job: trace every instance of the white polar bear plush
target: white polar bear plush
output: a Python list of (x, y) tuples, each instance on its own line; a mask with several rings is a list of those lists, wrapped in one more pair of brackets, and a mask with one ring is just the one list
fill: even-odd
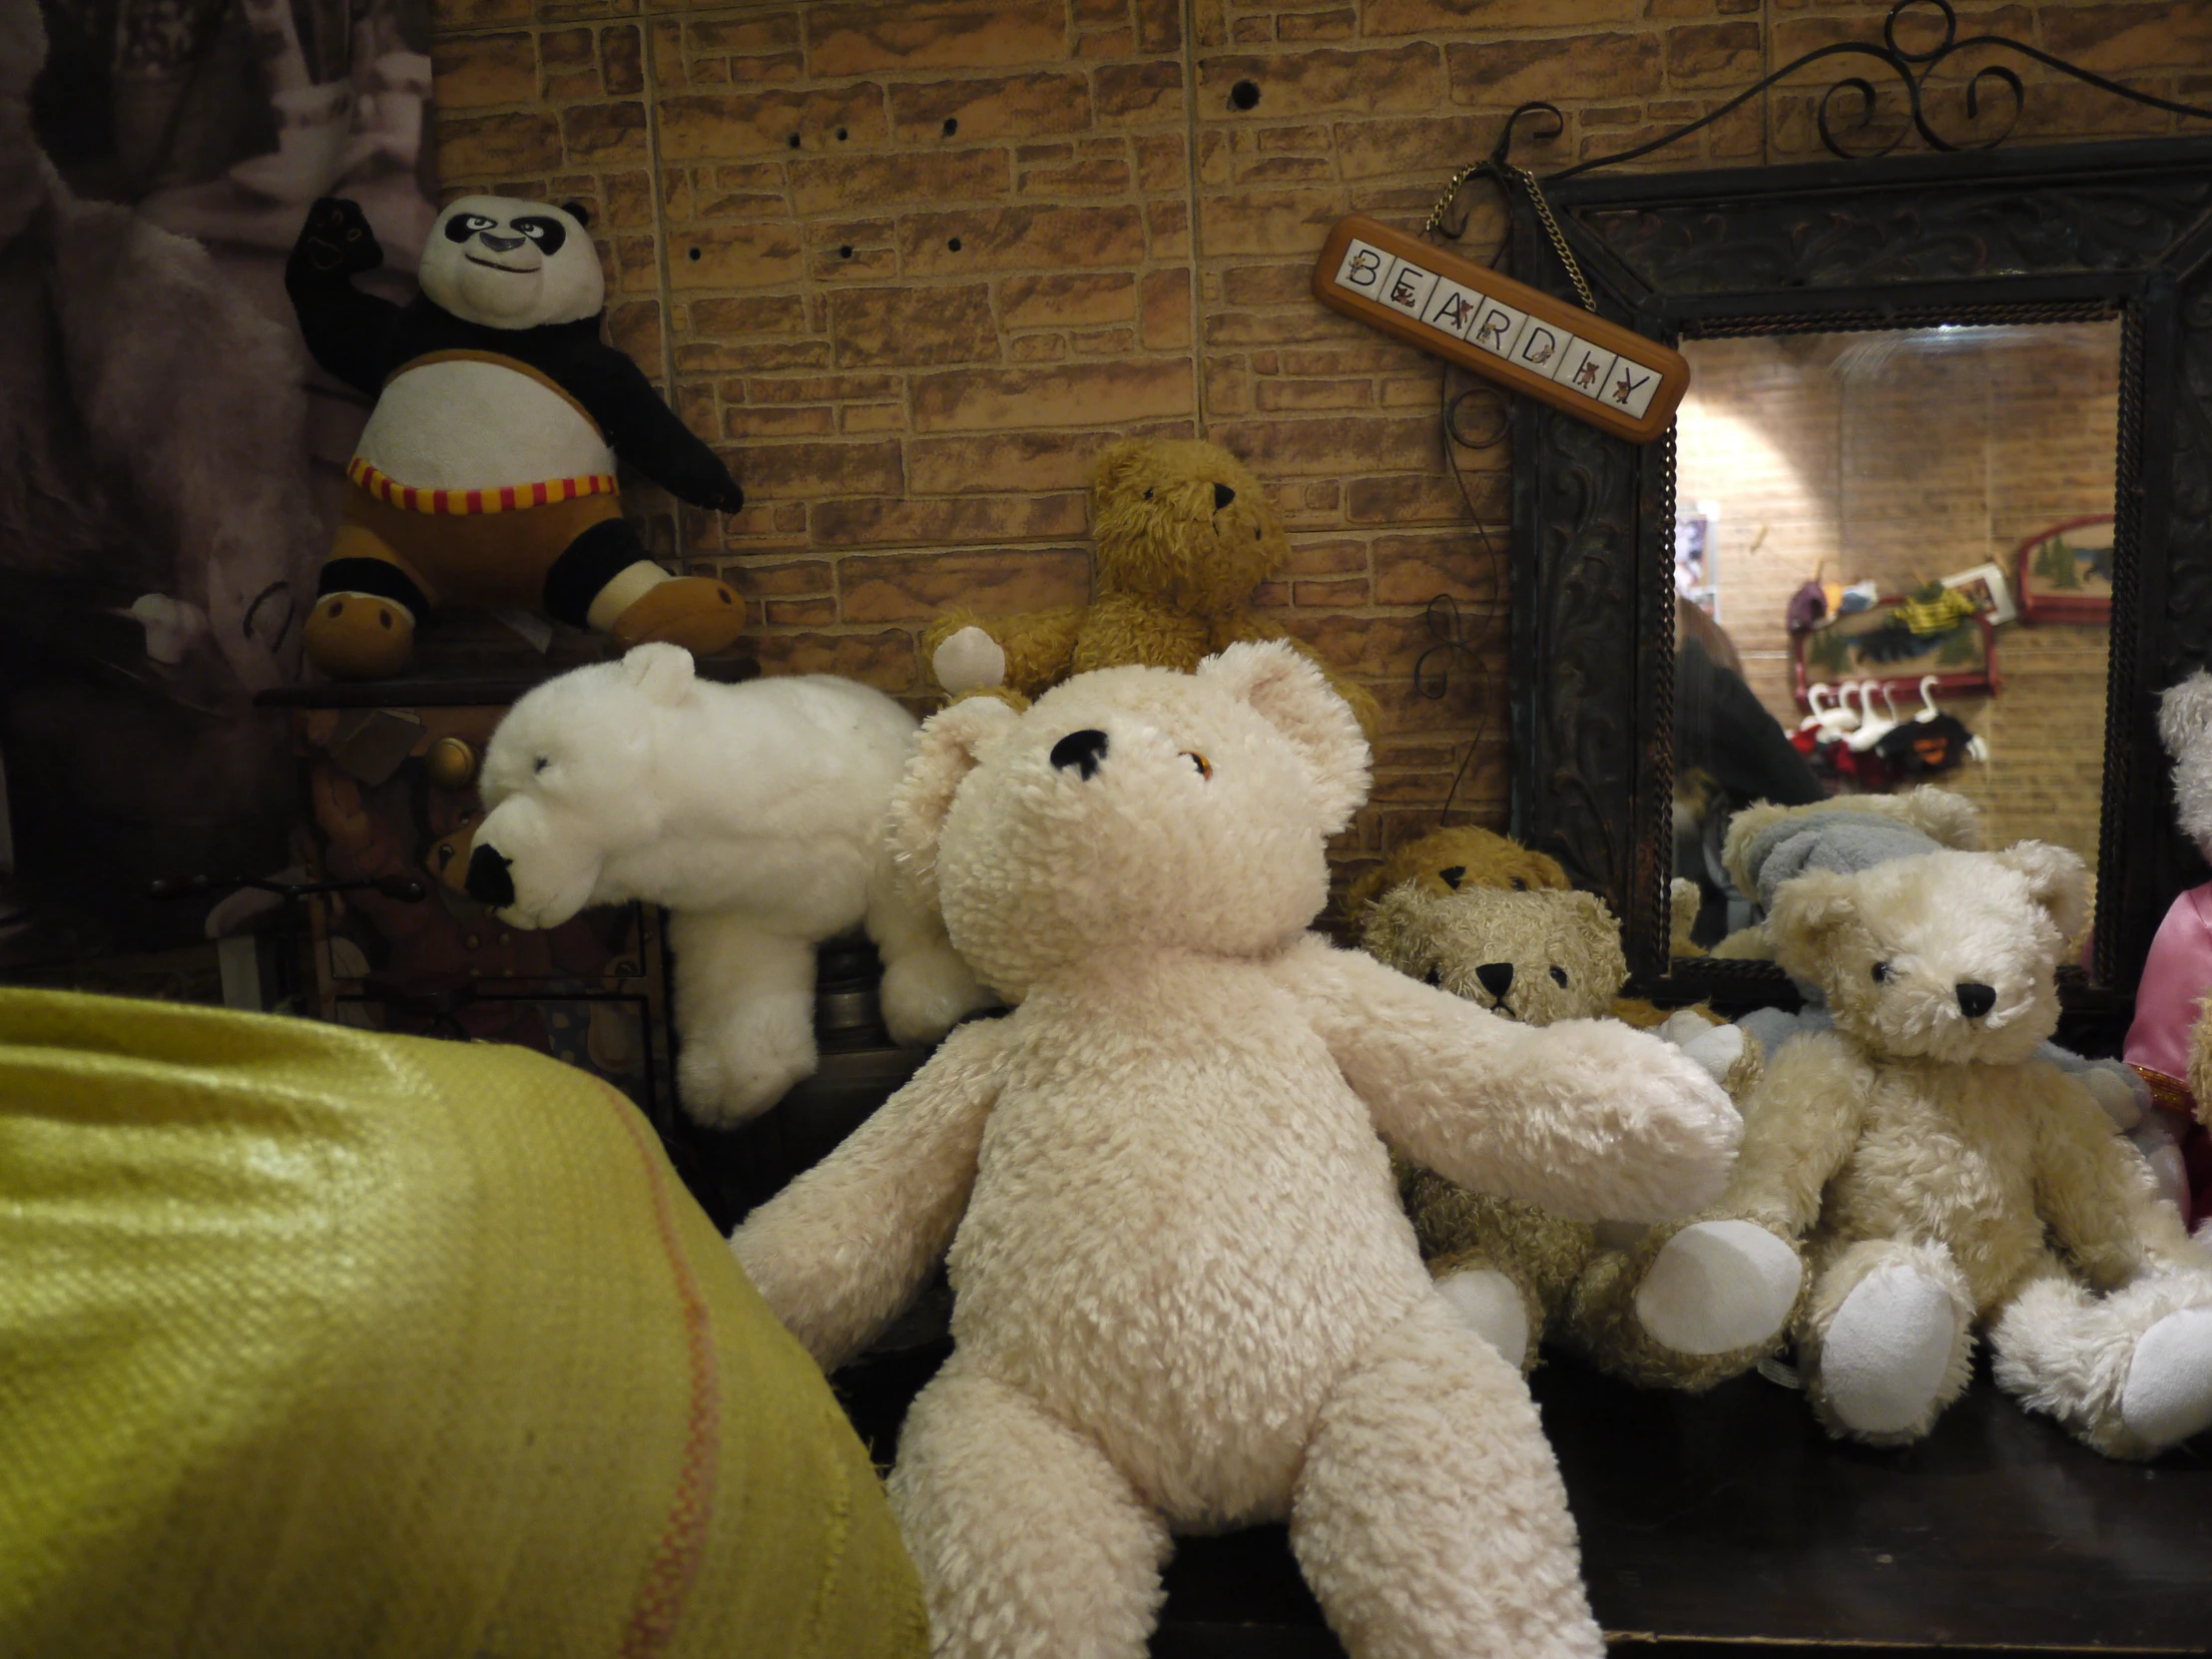
[(1520, 1374), (1463, 1325), (1432, 1285), (1398, 1201), (1384, 1137), (1456, 1181), (1584, 1217), (1679, 1217), (1721, 1192), (1741, 1126), (1725, 1095), (1695, 1062), (1623, 1024), (1570, 1019), (1539, 1030), (1511, 1022), (1306, 931), (1329, 894), (1325, 845), (1366, 796), (1368, 751), (1355, 717), (1315, 665), (1286, 644), (1236, 644), (1191, 674), (1131, 666), (1075, 676), (1020, 714), (995, 698), (960, 701), (927, 723), (890, 815), (901, 863), (939, 896), (951, 940), (1014, 1012), (954, 1031), (914, 1079), (824, 1161), (748, 1219), (733, 1249), (771, 1307), (827, 1369), (862, 1349), (899, 1312), (949, 1245), (955, 1351), (907, 1415), (889, 1490), (928, 1598), (938, 1656), (1140, 1659), (1158, 1609), (1171, 1534), (1284, 1518), (1309, 1581), (1354, 1659), (1595, 1659), (1604, 1644), (1586, 1605), (1562, 1486)]
[(480, 783), (486, 816), (472, 838), (465, 889), (515, 926), (556, 927), (587, 905), (642, 900), (666, 906), (675, 961), (680, 1096), (701, 1122), (729, 1126), (759, 1114), (818, 1066), (814, 1029), (815, 945), (862, 923), (884, 961), (880, 1006), (891, 1037), (902, 1045), (932, 1042), (988, 998), (947, 940), (934, 905), (894, 879), (884, 838), (885, 810), (912, 745), (916, 721), (878, 691), (834, 676), (770, 677), (732, 686), (697, 680), (691, 655), (675, 645), (652, 644), (550, 681), (519, 700), (489, 741)]

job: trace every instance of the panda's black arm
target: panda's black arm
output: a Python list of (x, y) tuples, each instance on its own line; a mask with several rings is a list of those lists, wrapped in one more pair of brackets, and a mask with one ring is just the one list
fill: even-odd
[(641, 370), (628, 356), (610, 347), (598, 346), (591, 354), (589, 369), (570, 387), (601, 426), (616, 454), (684, 501), (731, 513), (741, 509), (745, 495), (721, 459), (663, 402)]
[(402, 308), (390, 301), (361, 291), (353, 285), (352, 276), (380, 265), (383, 256), (358, 207), (349, 201), (324, 198), (313, 205), (286, 264), (284, 282), (311, 357), (330, 374), (373, 398), (404, 356), (397, 343)]

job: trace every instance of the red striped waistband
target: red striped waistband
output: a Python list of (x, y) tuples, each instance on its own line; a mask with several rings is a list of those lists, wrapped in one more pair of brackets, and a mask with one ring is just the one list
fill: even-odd
[(420, 489), (398, 483), (356, 455), (347, 466), (348, 479), (377, 499), (401, 509), (433, 514), (476, 514), (518, 510), (594, 495), (617, 493), (617, 481), (615, 475), (587, 475), (491, 489), (465, 490)]

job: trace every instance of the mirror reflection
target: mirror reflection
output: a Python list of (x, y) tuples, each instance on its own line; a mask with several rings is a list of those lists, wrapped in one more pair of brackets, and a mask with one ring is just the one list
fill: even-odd
[(1684, 340), (1694, 379), (1678, 416), (1676, 470), (1676, 873), (1698, 880), (1704, 896), (1692, 938), (1707, 947), (1754, 918), (1731, 888), (1718, 856), (1728, 816), (1754, 799), (1791, 803), (1939, 783), (1980, 805), (1989, 845), (2032, 836), (2071, 846), (2095, 869), (2101, 800), (2121, 331), (2116, 320), (2028, 325), (1964, 326)]

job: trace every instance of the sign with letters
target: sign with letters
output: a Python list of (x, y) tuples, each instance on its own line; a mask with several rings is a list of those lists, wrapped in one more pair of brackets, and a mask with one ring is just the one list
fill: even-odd
[(1354, 215), (1336, 225), (1313, 272), (1313, 291), (1323, 303), (1635, 443), (1647, 443), (1665, 431), (1689, 382), (1689, 365), (1679, 353), (1656, 341), (1374, 220)]

